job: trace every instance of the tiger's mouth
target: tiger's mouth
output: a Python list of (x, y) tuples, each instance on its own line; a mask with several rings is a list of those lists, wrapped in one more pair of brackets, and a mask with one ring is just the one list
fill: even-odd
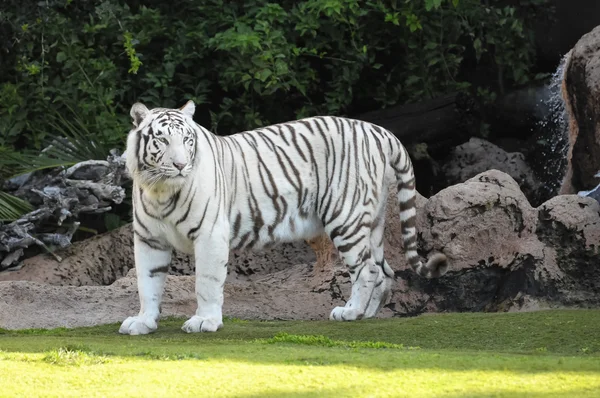
[(184, 178), (188, 176), (189, 174), (189, 172), (185, 170), (176, 170), (178, 171), (173, 171), (174, 174), (169, 175), (169, 178)]
[(152, 186), (158, 184), (181, 183), (188, 177), (190, 173), (189, 170), (167, 170), (158, 168), (154, 168), (154, 169), (146, 167), (146, 168), (140, 170), (137, 174), (138, 181), (145, 185)]
[(188, 176), (189, 176), (190, 172), (191, 171), (185, 168), (180, 170), (179, 169), (171, 168), (161, 168), (156, 172), (161, 175), (163, 179), (175, 179), (184, 178)]

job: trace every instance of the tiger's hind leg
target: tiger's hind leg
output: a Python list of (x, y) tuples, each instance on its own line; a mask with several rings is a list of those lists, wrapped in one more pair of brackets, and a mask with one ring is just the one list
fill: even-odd
[(378, 271), (377, 277), (371, 297), (363, 318), (371, 318), (376, 315), (383, 305), (385, 305), (391, 295), (392, 284), (394, 279), (394, 271), (388, 264), (384, 257), (384, 220), (385, 208), (375, 223), (371, 235), (371, 247), (373, 258), (377, 267)]
[(330, 320), (347, 321), (362, 319), (364, 317), (379, 277), (381, 267), (376, 265), (371, 250), (370, 236), (371, 232), (370, 227), (364, 226), (357, 231), (352, 228), (348, 228), (349, 231), (355, 230), (348, 236), (335, 236), (326, 226), (326, 231), (331, 237), (333, 234), (332, 240), (349, 270), (351, 277), (352, 287), (351, 296), (344, 307), (337, 307), (333, 309), (330, 315)]

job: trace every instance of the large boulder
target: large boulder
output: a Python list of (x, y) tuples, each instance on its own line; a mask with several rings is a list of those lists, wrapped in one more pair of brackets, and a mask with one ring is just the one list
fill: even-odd
[(494, 144), (483, 139), (477, 138), (472, 138), (467, 142), (462, 144), (452, 149), (442, 169), (443, 175), (445, 178), (448, 186), (461, 183), (483, 172), (493, 169), (503, 171), (512, 177), (519, 185), (521, 189), (529, 199), (535, 198), (538, 190), (541, 185), (530, 166), (525, 161), (525, 156), (519, 152), (508, 152)]
[(563, 83), (563, 96), (569, 121), (569, 146), (567, 172), (560, 192), (566, 194), (594, 188), (600, 183), (600, 179), (596, 175), (600, 169), (600, 25), (580, 39), (572, 50), (566, 61)]
[[(419, 216), (424, 251), (443, 249), (451, 263), (451, 271), (442, 278), (425, 282), (408, 271), (402, 275), (411, 297), (415, 298), (412, 309), (416, 312), (429, 311), (491, 311), (529, 308), (552, 305), (594, 305), (600, 303), (600, 270), (596, 265), (600, 259), (597, 247), (600, 242), (600, 205), (592, 199), (570, 195), (553, 198), (536, 209), (532, 208), (512, 177), (492, 169), (460, 184), (447, 188), (430, 199)], [(392, 298), (401, 303), (402, 296)]]
[[(532, 258), (543, 259), (543, 246), (536, 238), (537, 211), (529, 203), (515, 181), (508, 175), (496, 170), (490, 170), (459, 184), (446, 188), (428, 200), (418, 214), (421, 250), (426, 254), (441, 250), (450, 260), (450, 271), (440, 279), (427, 280), (417, 276), (408, 268), (396, 273), (400, 276), (400, 288), (394, 293), (389, 307), (399, 314), (415, 314), (434, 311), (471, 311), (494, 310), (514, 292), (502, 292), (508, 281), (521, 277), (516, 274)], [(516, 293), (525, 287), (519, 286)]]
[(542, 276), (546, 282), (547, 290), (546, 295), (566, 305), (600, 305), (600, 204), (592, 198), (585, 198), (574, 195), (562, 195), (551, 199), (538, 208), (538, 223), (536, 233), (541, 242), (545, 245), (545, 258)]

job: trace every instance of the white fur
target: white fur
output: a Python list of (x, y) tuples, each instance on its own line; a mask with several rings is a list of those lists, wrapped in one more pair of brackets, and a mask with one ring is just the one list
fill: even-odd
[[(227, 273), (226, 266), (230, 250), (253, 239), (253, 248), (259, 248), (268, 243), (310, 239), (324, 232), (331, 235), (344, 229), (344, 220), (355, 220), (356, 228), (352, 239), (342, 233), (332, 237), (350, 271), (353, 285), (351, 297), (346, 305), (332, 310), (330, 318), (336, 320), (352, 320), (374, 316), (390, 295), (393, 271), (383, 258), (382, 235), (388, 185), (398, 181), (399, 169), (405, 184), (411, 184), (413, 173), (406, 151), (390, 133), (369, 124), (345, 119), (325, 118), (294, 122), (291, 129), (273, 126), (256, 131), (223, 138), (214, 136), (193, 122), (194, 104), (189, 102), (179, 110), (169, 110), (185, 121), (185, 126), (160, 124), (156, 116), (166, 109), (149, 109), (138, 103), (131, 110), (135, 126), (129, 134), (126, 153), (128, 170), (133, 177), (134, 229), (145, 238), (135, 238), (136, 263), (141, 309), (139, 315), (125, 320), (119, 331), (126, 334), (145, 334), (156, 330), (165, 276), (151, 272), (169, 263), (171, 248), (194, 255), (196, 268), (196, 291), (198, 306), (196, 313), (182, 326), (185, 332), (213, 332), (222, 327), (223, 287)], [(139, 136), (151, 128), (154, 133), (161, 129), (162, 138), (166, 143), (161, 158), (153, 167), (166, 177), (157, 179), (148, 168), (140, 167), (142, 152)], [(192, 149), (185, 144), (181, 130), (193, 129), (196, 140)], [(399, 195), (402, 201), (414, 199), (415, 189), (403, 187)], [(406, 209), (400, 216), (404, 222), (415, 214), (414, 209)], [(169, 202), (179, 191), (177, 205), (170, 208)], [(173, 167), (174, 163), (187, 164), (181, 171)], [(417, 252), (411, 248), (407, 253), (408, 258), (414, 258)], [(319, 129), (325, 132), (326, 140), (318, 136)], [(356, 194), (361, 198), (352, 206)], [(335, 215), (323, 225), (329, 214)], [(328, 205), (323, 198), (333, 198)], [(363, 213), (360, 222), (354, 219)], [(260, 209), (259, 217), (254, 206)]]

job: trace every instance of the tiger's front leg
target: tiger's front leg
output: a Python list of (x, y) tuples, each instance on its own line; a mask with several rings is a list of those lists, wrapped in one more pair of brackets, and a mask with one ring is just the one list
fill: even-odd
[(128, 317), (122, 324), (119, 330), (120, 334), (138, 335), (151, 333), (157, 329), (157, 323), (160, 313), (160, 307), (166, 278), (171, 260), (171, 249), (159, 249), (151, 246), (135, 234), (134, 237), (134, 252), (138, 289), (138, 293), (140, 301), (140, 313), (136, 316)]
[[(184, 323), (182, 330), (189, 333), (204, 332), (215, 332), (223, 326), (222, 308), (224, 299), (224, 285), (227, 274), (227, 265), (229, 253), (229, 234), (227, 228), (227, 233), (215, 233), (197, 237), (194, 244), (196, 271), (196, 292), (198, 307), (194, 316)], [(212, 231), (219, 230), (216, 226)]]

